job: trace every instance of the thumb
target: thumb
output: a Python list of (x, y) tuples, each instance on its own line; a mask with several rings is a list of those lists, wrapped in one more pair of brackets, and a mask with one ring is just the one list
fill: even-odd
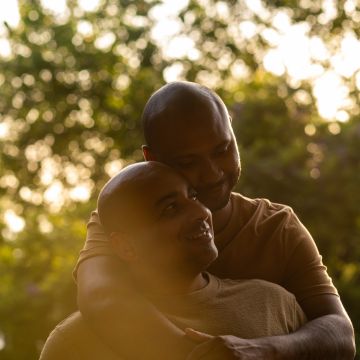
[(184, 330), (187, 337), (194, 341), (198, 343), (202, 343), (206, 341), (210, 340), (214, 338), (214, 336), (195, 330), (191, 328), (185, 328), (185, 330)]

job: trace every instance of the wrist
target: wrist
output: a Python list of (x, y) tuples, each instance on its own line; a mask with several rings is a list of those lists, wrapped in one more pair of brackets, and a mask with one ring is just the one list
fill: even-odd
[(268, 354), (264, 358), (274, 359), (279, 360), (290, 360), (288, 359), (296, 360), (297, 356), (293, 352), (291, 346), (289, 346), (288, 337), (289, 335), (285, 336), (277, 336), (267, 337), (255, 339), (257, 343), (261, 350), (261, 354)]

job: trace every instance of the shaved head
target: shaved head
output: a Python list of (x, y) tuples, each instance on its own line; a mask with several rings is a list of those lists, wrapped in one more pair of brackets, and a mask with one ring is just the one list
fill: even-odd
[(185, 177), (198, 194), (198, 199), (213, 212), (226, 208), (228, 212), (230, 208), (230, 196), (240, 174), (240, 161), (238, 149), (227, 108), (219, 96), (209, 89), (196, 83), (188, 82), (173, 82), (164, 86), (152, 95), (145, 106), (143, 116), (144, 137), (147, 143), (142, 147), (145, 160), (155, 160), (166, 164), (175, 169)]
[(152, 161), (133, 164), (123, 169), (106, 184), (100, 193), (98, 200), (98, 213), (102, 224), (114, 250), (121, 258), (127, 262), (133, 273), (141, 274), (140, 279), (148, 279), (150, 274), (153, 279), (163, 276), (172, 276), (202, 270), (218, 255), (214, 244), (211, 214), (197, 199), (196, 194), (184, 177), (176, 171), (163, 163)]
[(174, 172), (169, 167), (159, 162), (150, 161), (148, 162), (142, 162), (130, 165), (123, 169), (115, 176), (109, 180), (101, 191), (98, 198), (98, 211), (101, 222), (107, 234), (112, 232), (126, 230), (133, 225), (133, 220), (137, 215), (136, 200), (144, 195), (143, 192), (146, 188), (147, 182), (161, 171), (169, 171)]
[[(180, 81), (176, 81), (168, 84), (162, 87), (152, 95), (145, 106), (142, 117), (145, 141), (150, 147), (154, 146), (156, 135), (160, 132), (163, 125), (163, 121), (170, 122), (179, 119), (185, 123), (195, 111), (205, 107), (210, 109), (215, 112), (219, 113), (220, 117), (228, 120), (229, 116), (225, 105), (219, 96), (208, 88), (192, 82)], [(189, 126), (192, 126), (189, 121)]]

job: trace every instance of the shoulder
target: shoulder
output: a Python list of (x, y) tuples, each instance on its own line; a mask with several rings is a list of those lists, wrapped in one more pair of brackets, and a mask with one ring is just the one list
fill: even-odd
[(219, 281), (222, 293), (229, 294), (241, 294), (241, 298), (247, 298), (252, 301), (261, 301), (278, 303), (280, 305), (285, 303), (292, 306), (295, 302), (295, 296), (280, 285), (265, 280), (259, 279), (243, 279), (239, 280), (225, 279), (220, 279)]
[(240, 279), (236, 280), (232, 279), (220, 279), (212, 275), (213, 278), (216, 278), (222, 288), (239, 288), (246, 289), (250, 291), (254, 291), (256, 292), (260, 290), (263, 291), (271, 291), (279, 293), (284, 293), (294, 296), (281, 286), (275, 283), (271, 282), (261, 279)]
[(97, 359), (108, 359), (106, 360), (118, 359), (118, 357), (95, 335), (87, 325), (79, 311), (77, 311), (59, 323), (51, 333), (45, 343), (40, 360), (50, 360), (65, 359), (69, 360), (86, 359), (90, 360)]
[(273, 297), (286, 298), (292, 301), (295, 301), (295, 296), (284, 288), (278, 284), (273, 283), (265, 280), (259, 279), (252, 279), (250, 280), (245, 280), (248, 282), (248, 286), (260, 291), (268, 295), (272, 295)]
[(263, 216), (270, 216), (281, 213), (284, 214), (294, 214), (293, 210), (290, 206), (270, 201), (269, 199), (263, 198), (250, 198), (238, 193), (233, 192), (231, 196), (237, 208), (241, 209), (244, 213), (252, 214), (256, 213), (260, 211)]
[(74, 340), (74, 336), (78, 331), (79, 325), (81, 328), (82, 318), (79, 312), (75, 312), (59, 323), (52, 331), (49, 335), (44, 346), (41, 353), (40, 360), (46, 360), (50, 359), (52, 360), (61, 359), (62, 357), (66, 357), (70, 359), (74, 356), (73, 344)]
[(234, 206), (234, 211), (238, 217), (242, 217), (242, 222), (244, 227), (249, 226), (255, 226), (259, 232), (263, 229), (267, 232), (271, 231), (271, 229), (275, 230), (279, 230), (279, 226), (287, 227), (290, 226), (299, 226), (300, 222), (291, 207), (287, 205), (273, 202), (264, 198), (252, 198), (246, 197), (238, 193), (232, 193), (232, 197)]
[(80, 334), (86, 326), (85, 327), (84, 321), (79, 311), (78, 311), (71, 314), (59, 323), (56, 326), (50, 334), (48, 340), (55, 341), (58, 343), (68, 342), (72, 342), (74, 338), (74, 334)]

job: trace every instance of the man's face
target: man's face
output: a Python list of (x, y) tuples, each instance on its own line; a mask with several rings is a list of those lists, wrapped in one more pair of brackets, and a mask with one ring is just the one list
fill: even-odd
[(212, 223), (210, 211), (201, 204), (197, 199), (194, 191), (182, 177), (169, 168), (164, 168), (151, 173), (145, 180), (135, 184), (131, 196), (132, 211), (136, 211), (136, 216), (129, 225), (137, 257), (138, 264), (152, 270), (175, 274), (184, 272), (197, 273), (205, 269), (217, 256), (217, 250), (214, 244)]
[(224, 114), (220, 113), (214, 105), (210, 104), (209, 106), (201, 105), (184, 118), (178, 116), (170, 121), (160, 120), (155, 138), (156, 145), (151, 149), (154, 159), (163, 162), (179, 171), (190, 183), (197, 192), (199, 200), (212, 211), (220, 210), (228, 203), (231, 191), (237, 182), (240, 172), (240, 161), (236, 141), (229, 121)]

